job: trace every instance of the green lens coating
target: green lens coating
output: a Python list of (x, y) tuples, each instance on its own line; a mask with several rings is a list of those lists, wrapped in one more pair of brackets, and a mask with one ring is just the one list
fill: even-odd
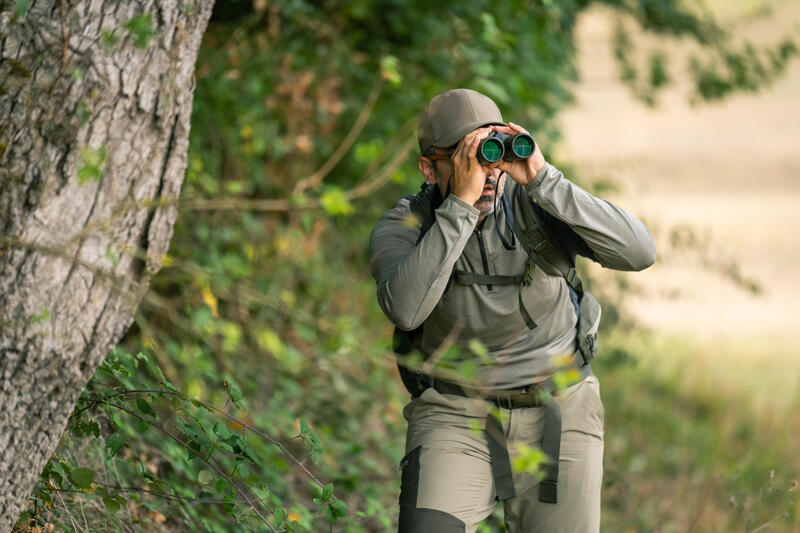
[(503, 149), (502, 145), (499, 140), (493, 139), (487, 139), (481, 146), (481, 152), (484, 158), (488, 161), (492, 163), (498, 161), (502, 157), (503, 153)]
[(531, 139), (523, 136), (517, 136), (513, 141), (512, 146), (514, 153), (518, 156), (522, 158), (526, 158), (533, 154), (533, 144), (531, 141)]

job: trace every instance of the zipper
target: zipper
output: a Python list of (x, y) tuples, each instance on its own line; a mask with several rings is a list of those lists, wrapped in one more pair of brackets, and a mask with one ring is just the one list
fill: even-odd
[[(482, 237), (482, 231), (476, 229), (477, 238), (484, 272), (487, 276), (490, 274), (489, 271), (488, 261)], [(487, 289), (489, 292), (493, 291), (493, 287), (491, 284), (487, 284)]]

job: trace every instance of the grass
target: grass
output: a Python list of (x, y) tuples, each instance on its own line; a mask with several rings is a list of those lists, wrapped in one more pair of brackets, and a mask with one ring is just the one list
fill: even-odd
[(797, 481), (800, 470), (800, 455), (791, 437), (800, 433), (800, 403), (795, 387), (764, 388), (786, 380), (780, 361), (769, 363), (748, 353), (736, 353), (728, 346), (728, 358), (708, 351), (709, 345), (644, 333), (609, 335), (594, 369), (600, 378), (606, 414), (605, 484), (603, 494), (603, 532), (754, 531), (796, 531), (800, 526)]

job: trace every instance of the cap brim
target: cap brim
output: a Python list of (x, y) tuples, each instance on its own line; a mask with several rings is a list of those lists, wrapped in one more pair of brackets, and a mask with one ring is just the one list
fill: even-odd
[(498, 125), (507, 126), (507, 124), (502, 122), (486, 122), (476, 121), (465, 124), (460, 128), (434, 141), (431, 146), (446, 148), (456, 144), (467, 134), (474, 130), (485, 126), (494, 125)]

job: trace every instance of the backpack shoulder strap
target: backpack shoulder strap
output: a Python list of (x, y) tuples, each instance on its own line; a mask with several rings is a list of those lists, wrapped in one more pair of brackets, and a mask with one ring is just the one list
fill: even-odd
[[(515, 228), (525, 249), (528, 253), (530, 263), (525, 278), (529, 283), (533, 265), (538, 265), (546, 272), (553, 275), (561, 275), (572, 289), (581, 297), (584, 290), (573, 261), (557, 242), (536, 205), (532, 205), (530, 209), (525, 209), (518, 215), (524, 222), (524, 228)], [(522, 187), (517, 187), (518, 191), (525, 195), (524, 201), (530, 202), (530, 200)]]
[[(421, 381), (422, 375), (417, 370), (405, 366), (406, 356), (419, 349), (424, 324), (411, 331), (405, 331), (395, 326), (393, 334), (393, 350), (397, 356), (397, 366), (403, 384), (413, 397), (418, 397), (425, 388)], [(419, 192), (415, 195), (410, 195), (405, 198), (409, 200), (409, 209), (421, 222), (419, 235), (415, 243), (418, 244), (435, 221), (435, 211), (441, 204), (443, 200), (440, 191), (434, 184), (423, 183)]]
[(435, 185), (427, 183), (423, 183), (419, 192), (415, 195), (410, 195), (406, 197), (409, 201), (409, 209), (421, 222), (420, 232), (416, 242), (418, 243), (433, 224), (435, 220), (435, 210), (440, 206), (443, 201), (440, 191)]

